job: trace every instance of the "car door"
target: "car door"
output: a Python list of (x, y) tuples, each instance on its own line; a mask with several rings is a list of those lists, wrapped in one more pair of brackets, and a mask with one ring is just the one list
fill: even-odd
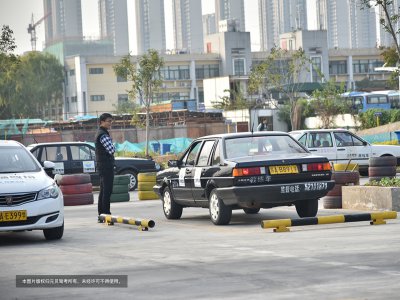
[(327, 131), (312, 131), (308, 133), (307, 146), (310, 152), (318, 155), (327, 157), (331, 162), (336, 162), (338, 158), (337, 155), (337, 150), (331, 132)]
[(349, 132), (334, 132), (334, 135), (337, 148), (338, 163), (347, 163), (351, 159), (351, 163), (356, 163), (360, 165), (367, 165), (369, 158), (371, 154), (371, 149), (369, 145), (364, 143), (363, 141)]
[(178, 176), (178, 184), (173, 185), (173, 191), (175, 199), (179, 201), (186, 201), (193, 202), (194, 200), (192, 194), (192, 186), (194, 174), (193, 172), (199, 151), (201, 149), (202, 141), (198, 141), (193, 143), (186, 153), (182, 159), (179, 167)]
[(68, 157), (68, 153), (67, 146), (65, 145), (46, 145), (42, 147), (41, 146), (41, 151), (39, 151), (38, 158), (39, 162), (43, 165), (44, 161), (50, 161), (54, 162), (55, 166), (53, 172), (53, 174), (69, 174)]
[(73, 173), (95, 173), (95, 152), (90, 145), (80, 144), (78, 145), (69, 145), (71, 157), (70, 167)]
[(197, 161), (194, 168), (192, 168), (192, 172), (188, 178), (192, 178), (191, 182), (192, 190), (193, 197), (196, 202), (200, 201), (205, 200), (205, 190), (207, 179), (210, 175), (208, 171), (211, 167), (211, 165), (213, 150), (215, 144), (215, 140), (206, 140), (203, 144), (199, 153)]

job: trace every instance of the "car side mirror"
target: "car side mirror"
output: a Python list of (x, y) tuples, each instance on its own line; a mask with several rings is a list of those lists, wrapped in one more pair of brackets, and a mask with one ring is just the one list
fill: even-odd
[(169, 160), (168, 162), (168, 166), (171, 167), (179, 167), (181, 165), (181, 161), (177, 160)]
[(48, 169), (54, 169), (55, 167), (55, 163), (50, 161), (44, 161), (43, 164), (43, 166), (45, 170)]
[(363, 145), (366, 146), (369, 144), (365, 141), (363, 141)]

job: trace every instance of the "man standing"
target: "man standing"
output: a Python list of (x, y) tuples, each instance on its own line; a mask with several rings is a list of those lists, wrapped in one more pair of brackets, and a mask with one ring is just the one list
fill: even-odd
[[(98, 201), (98, 214), (111, 214), (110, 209), (110, 198), (112, 193), (114, 176), (114, 156), (115, 148), (113, 144), (112, 140), (108, 131), (111, 127), (112, 121), (112, 115), (108, 113), (103, 113), (99, 119), (99, 127), (97, 132), (95, 141), (96, 157), (96, 167), (100, 177), (100, 191)], [(102, 220), (98, 219), (99, 224), (103, 222)]]
[(268, 129), (267, 119), (265, 117), (262, 122), (262, 123), (259, 124), (257, 128), (257, 131), (267, 131)]

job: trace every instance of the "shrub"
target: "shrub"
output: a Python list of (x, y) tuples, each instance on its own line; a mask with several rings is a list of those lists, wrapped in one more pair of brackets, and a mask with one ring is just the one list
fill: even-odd
[(365, 184), (365, 186), (373, 186), (390, 187), (400, 187), (400, 178), (383, 178), (379, 181), (370, 181), (370, 182)]

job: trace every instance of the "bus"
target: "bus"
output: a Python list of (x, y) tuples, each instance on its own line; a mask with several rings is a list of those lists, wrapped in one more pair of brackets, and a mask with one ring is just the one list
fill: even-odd
[(375, 91), (370, 93), (366, 92), (355, 91), (343, 93), (341, 96), (344, 99), (350, 102), (351, 107), (355, 110), (359, 112), (364, 112), (370, 109), (382, 109), (387, 110), (393, 108), (400, 108), (400, 91), (390, 90), (388, 91)]

